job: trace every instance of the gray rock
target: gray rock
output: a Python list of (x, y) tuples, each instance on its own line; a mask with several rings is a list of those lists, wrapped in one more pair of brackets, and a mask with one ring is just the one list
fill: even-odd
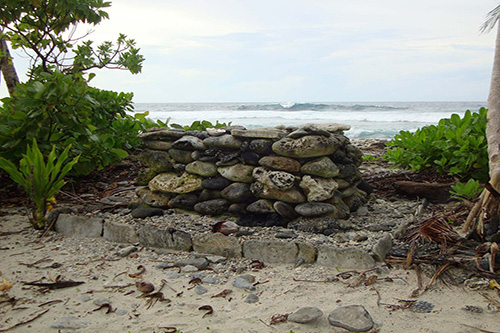
[(299, 204), (295, 207), (295, 211), (300, 215), (306, 217), (314, 217), (323, 216), (334, 212), (336, 207), (332, 205), (327, 203), (302, 203), (304, 204)]
[(148, 150), (141, 154), (140, 158), (145, 165), (149, 167), (149, 169), (156, 173), (168, 172), (172, 170), (173, 162), (171, 157), (168, 153), (164, 151), (152, 150)]
[(117, 242), (122, 243), (137, 243), (139, 240), (134, 226), (130, 224), (125, 223), (121, 223), (109, 221), (105, 221), (103, 229), (103, 238), (109, 241)]
[(202, 279), (202, 283), (209, 284), (219, 284), (220, 280), (217, 276), (208, 276)]
[(240, 277), (236, 277), (232, 284), (235, 287), (245, 289), (252, 291), (256, 290), (256, 287), (246, 280)]
[(149, 183), (150, 190), (171, 193), (188, 193), (203, 189), (201, 185), (202, 180), (199, 176), (184, 172), (181, 176), (174, 173), (162, 173), (153, 178)]
[(103, 219), (94, 217), (90, 218), (86, 217), (67, 214), (60, 214), (57, 219), (55, 225), (55, 229), (57, 232), (67, 236), (79, 238), (90, 238), (101, 237), (103, 230)]
[(280, 215), (284, 218), (288, 220), (292, 220), (298, 217), (298, 215), (295, 211), (294, 207), (291, 205), (280, 201), (276, 201), (273, 205), (274, 210)]
[(331, 136), (331, 133), (325, 130), (319, 128), (314, 125), (303, 125), (303, 126), (298, 128), (298, 129), (287, 135), (287, 137), (293, 138), (296, 139), (306, 136), (311, 135), (315, 135), (329, 137)]
[(205, 190), (202, 190), (198, 198), (200, 202), (202, 201), (206, 201), (215, 199), (219, 199), (222, 198), (221, 191), (211, 190), (203, 189)]
[(351, 128), (350, 125), (341, 124), (335, 123), (324, 123), (320, 124), (314, 123), (307, 123), (301, 126), (313, 126), (316, 128), (327, 131), (334, 134), (343, 133), (343, 132), (348, 130)]
[(100, 298), (93, 301), (93, 303), (97, 306), (101, 306), (105, 304), (112, 304), (112, 301), (108, 298)]
[(213, 163), (198, 161), (194, 161), (186, 165), (185, 171), (191, 173), (204, 177), (212, 177), (217, 175), (217, 168)]
[(338, 186), (337, 182), (333, 179), (327, 178), (312, 177), (308, 175), (304, 175), (299, 185), (303, 189), (307, 196), (307, 200), (310, 202), (319, 202), (327, 200), (333, 197)]
[(252, 293), (250, 294), (246, 297), (244, 302), (247, 303), (251, 304), (256, 303), (259, 301), (259, 297), (256, 294)]
[(205, 145), (203, 144), (202, 140), (197, 137), (193, 136), (186, 135), (179, 139), (174, 142), (173, 143), (172, 147), (176, 149), (189, 150), (202, 150), (206, 149)]
[(256, 167), (242, 164), (236, 164), (230, 166), (218, 167), (218, 172), (225, 178), (234, 182), (250, 183), (254, 181), (252, 174), (253, 170)]
[(340, 307), (330, 313), (328, 316), (329, 323), (334, 326), (343, 328), (348, 330), (352, 332), (365, 332), (370, 330), (375, 325), (369, 313), (363, 306), (359, 305), (352, 305), (350, 306)]
[(262, 214), (275, 213), (275, 211), (273, 207), (273, 202), (269, 200), (265, 199), (260, 199), (250, 204), (246, 207), (246, 210), (251, 213), (258, 214)]
[(285, 131), (274, 128), (257, 128), (253, 129), (247, 129), (243, 130), (239, 129), (233, 129), (231, 132), (232, 135), (236, 137), (252, 138), (267, 139), (280, 139), (286, 135)]
[(196, 294), (201, 295), (202, 295), (208, 292), (208, 289), (201, 285), (197, 285), (194, 289)]
[(134, 208), (131, 212), (132, 217), (137, 218), (143, 218), (155, 216), (163, 216), (165, 210), (158, 208), (143, 207)]
[(250, 274), (242, 274), (244, 275), (239, 275), (239, 277), (247, 281), (252, 284), (255, 283), (256, 279), (256, 277), (254, 275)]
[(241, 145), (242, 145), (242, 141), (236, 138), (229, 134), (225, 134), (225, 135), (213, 137), (209, 137), (209, 138), (203, 140), (204, 145), (208, 147), (215, 148), (240, 149)]
[(175, 149), (173, 148), (168, 151), (172, 159), (179, 163), (186, 164), (187, 164), (193, 161), (192, 155), (192, 151), (188, 150)]
[(64, 316), (66, 317), (61, 317), (57, 319), (54, 323), (51, 324), (51, 328), (60, 329), (79, 329), (86, 328), (90, 323), (89, 321), (78, 318), (74, 316)]
[(194, 206), (194, 210), (200, 214), (205, 215), (219, 215), (227, 211), (228, 205), (229, 207), (229, 202), (225, 199), (212, 199), (214, 200), (210, 200), (198, 203)]
[(233, 183), (225, 188), (221, 193), (222, 197), (232, 202), (246, 202), (254, 198), (254, 197), (250, 190), (250, 185), (247, 183)]
[(261, 139), (255, 139), (257, 140), (252, 140), (249, 145), (249, 149), (253, 152), (263, 155), (272, 153), (272, 148), (273, 141), (269, 140)]
[(240, 156), (244, 164), (252, 165), (254, 166), (258, 166), (259, 163), (258, 163), (261, 158), (261, 156), (260, 155), (250, 151), (246, 151), (248, 152), (242, 152)]
[(144, 225), (138, 229), (138, 233), (139, 243), (143, 246), (153, 247), (174, 249), (184, 251), (189, 251), (192, 246), (192, 242), (191, 237), (188, 233), (178, 230), (171, 228), (164, 229), (156, 227), (149, 225)]
[(344, 179), (349, 182), (352, 183), (356, 180), (362, 179), (362, 175), (356, 166), (357, 165), (351, 164), (345, 164), (340, 170), (340, 174), (339, 172), (338, 177)]
[(369, 269), (375, 267), (375, 262), (371, 255), (359, 248), (341, 248), (330, 246), (320, 246), (318, 249), (318, 255), (317, 262), (319, 265), (347, 269)]
[(283, 171), (269, 171), (262, 167), (258, 167), (253, 170), (252, 176), (255, 180), (271, 188), (276, 189), (281, 191), (285, 191), (290, 189), (294, 186), (295, 180), (295, 176), (287, 172)]
[(168, 142), (170, 138), (171, 139), (178, 139), (182, 137), (187, 134), (187, 132), (181, 129), (163, 129), (159, 130), (150, 130), (144, 133), (141, 133), (137, 136), (145, 140), (162, 140), (167, 139)]
[(130, 255), (132, 253), (138, 250), (136, 246), (128, 246), (124, 248), (123, 248), (118, 251), (117, 250), (117, 255), (121, 257), (126, 257)]
[(366, 196), (360, 191), (358, 191), (358, 192), (346, 198), (342, 199), (342, 200), (349, 208), (350, 212), (354, 212), (358, 210), (357, 209), (365, 204), (367, 200), (366, 201)]
[(185, 266), (181, 268), (181, 273), (185, 274), (188, 273), (198, 272), (198, 268), (192, 265), (185, 265)]
[(260, 159), (258, 163), (262, 166), (274, 170), (279, 170), (294, 173), (299, 172), (301, 167), (299, 162), (293, 159), (288, 157), (278, 156), (265, 156)]
[(241, 246), (237, 238), (230, 236), (226, 236), (220, 233), (206, 233), (208, 234), (198, 235), (194, 236), (193, 241), (193, 250), (199, 253), (212, 254), (227, 257), (241, 257)]
[(118, 308), (119, 309), (116, 309), (114, 313), (118, 315), (124, 315), (128, 313), (128, 311), (127, 310)]
[(294, 232), (291, 230), (282, 230), (284, 231), (279, 231), (275, 234), (275, 238), (282, 239), (293, 239), (298, 237), (298, 235)]
[(325, 178), (331, 178), (335, 177), (339, 175), (340, 171), (339, 167), (328, 157), (325, 156), (306, 163), (301, 167), (300, 172), (307, 174), (314, 175)]
[(270, 187), (262, 183), (258, 182), (251, 183), (250, 189), (254, 196), (258, 198), (267, 199), (271, 199), (281, 201), (288, 203), (303, 203), (306, 201), (306, 197), (300, 191), (295, 188), (293, 188), (283, 191), (278, 190)]
[(194, 194), (188, 193), (184, 193), (186, 194), (181, 194), (177, 195), (170, 200), (169, 203), (169, 207), (173, 207), (177, 208), (193, 210), (194, 205), (198, 203), (198, 196)]
[(249, 212), (245, 209), (248, 207), (248, 203), (232, 203), (228, 208), (228, 212), (232, 214), (237, 215), (247, 214)]
[(209, 262), (206, 258), (200, 257), (196, 258), (190, 258), (184, 259), (174, 262), (173, 266), (178, 266), (183, 267), (189, 265), (193, 266), (197, 268), (201, 269), (205, 268), (209, 266)]
[(136, 194), (144, 204), (154, 208), (167, 208), (169, 200), (171, 199), (171, 195), (166, 193), (157, 192), (153, 192), (146, 187), (142, 187), (136, 190)]
[(315, 307), (303, 307), (288, 316), (288, 321), (303, 324), (308, 323), (315, 320), (319, 318), (323, 315), (323, 313), (319, 308)]
[(294, 243), (275, 240), (248, 240), (243, 245), (243, 257), (250, 259), (259, 260), (264, 262), (275, 263), (293, 263), (296, 261), (299, 250), (297, 245)]
[(142, 145), (146, 148), (154, 150), (160, 150), (167, 151), (172, 148), (172, 142), (170, 141), (149, 140), (148, 140), (142, 142)]
[(393, 243), (392, 240), (392, 235), (389, 233), (385, 233), (383, 237), (379, 239), (375, 245), (373, 246), (372, 251), (374, 257), (376, 261), (382, 262), (385, 258), (392, 248)]
[(284, 138), (276, 142), (272, 145), (272, 149), (276, 154), (284, 156), (301, 158), (325, 156), (332, 154), (337, 150), (341, 143), (335, 137), (313, 136), (305, 136), (298, 139)]

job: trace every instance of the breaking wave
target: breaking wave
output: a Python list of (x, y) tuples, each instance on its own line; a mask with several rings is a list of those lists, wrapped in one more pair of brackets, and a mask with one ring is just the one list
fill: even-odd
[(373, 110), (378, 111), (401, 110), (407, 110), (409, 107), (396, 107), (390, 106), (354, 104), (353, 105), (339, 104), (327, 104), (305, 103), (274, 103), (272, 104), (248, 104), (240, 105), (236, 110), (265, 111), (304, 111), (308, 110), (317, 111), (343, 110), (362, 111), (368, 111)]

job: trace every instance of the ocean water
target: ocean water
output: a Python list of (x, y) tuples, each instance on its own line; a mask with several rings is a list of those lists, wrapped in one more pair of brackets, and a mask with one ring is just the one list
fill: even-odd
[(364, 102), (335, 103), (330, 103), (138, 103), (134, 105), (136, 112), (142, 112), (149, 111), (149, 118), (165, 121), (170, 117), (170, 123), (188, 125), (197, 120), (207, 120), (213, 123), (216, 121), (241, 125), (247, 128), (272, 127), (279, 125), (294, 126), (306, 123), (338, 123), (350, 125), (351, 129), (345, 133), (350, 139), (364, 138), (390, 139), (402, 130), (408, 130), (413, 131), (426, 125), (435, 124), (442, 118), (448, 118), (454, 113), (462, 116), (467, 109), (476, 112), (482, 107), (486, 107), (486, 102)]

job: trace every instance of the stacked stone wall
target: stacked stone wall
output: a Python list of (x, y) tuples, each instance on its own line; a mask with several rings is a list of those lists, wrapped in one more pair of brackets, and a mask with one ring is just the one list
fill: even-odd
[(144, 205), (167, 209), (175, 208), (194, 211), (203, 215), (213, 215), (232, 214), (240, 217), (239, 225), (284, 225), (299, 217), (309, 218), (321, 216), (329, 216), (340, 219), (346, 218), (363, 204), (367, 195), (362, 176), (358, 168), (362, 161), (362, 154), (343, 133), (350, 126), (335, 124), (306, 124), (301, 126), (284, 128), (248, 129), (236, 126), (198, 131), (188, 131), (173, 129), (153, 129), (141, 135), (145, 150), (141, 158), (150, 169), (137, 180), (144, 185), (137, 193)]

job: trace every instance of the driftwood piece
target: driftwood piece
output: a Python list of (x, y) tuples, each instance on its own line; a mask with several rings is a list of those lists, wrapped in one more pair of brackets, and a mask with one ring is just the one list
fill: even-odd
[(412, 197), (427, 198), (430, 202), (443, 203), (449, 200), (450, 196), (451, 184), (429, 183), (422, 183), (411, 181), (396, 181), (393, 185), (397, 193), (403, 194)]

